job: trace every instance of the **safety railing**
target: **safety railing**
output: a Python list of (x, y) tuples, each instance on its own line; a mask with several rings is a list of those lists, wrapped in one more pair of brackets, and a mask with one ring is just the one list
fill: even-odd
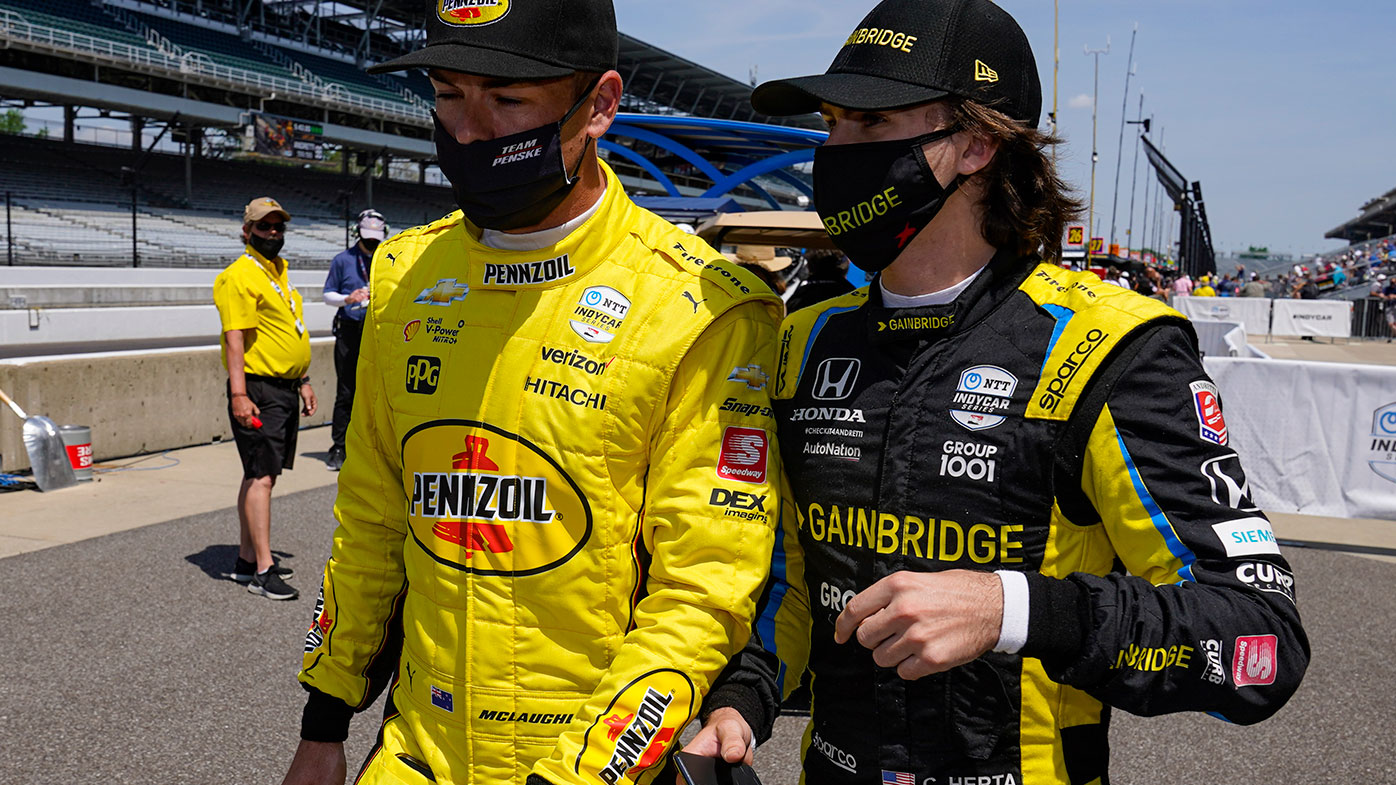
[(162, 70), (245, 88), (250, 87), (260, 91), (290, 97), (302, 97), (320, 103), (336, 104), (346, 108), (425, 126), (429, 124), (429, 114), (423, 106), (388, 101), (355, 94), (336, 84), (317, 85), (217, 63), (201, 53), (187, 52), (177, 58), (148, 47), (140, 47), (66, 30), (31, 23), (14, 12), (0, 9), (0, 37), (24, 42), (33, 47), (98, 57), (148, 70)]

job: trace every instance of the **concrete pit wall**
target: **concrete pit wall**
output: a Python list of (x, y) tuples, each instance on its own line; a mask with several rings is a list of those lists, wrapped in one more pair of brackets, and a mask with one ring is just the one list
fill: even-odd
[[(42, 357), (0, 361), (0, 386), (30, 414), (46, 415), (59, 424), (89, 425), (92, 430), (94, 462), (208, 443), (232, 438), (226, 411), (226, 377), (217, 346), (199, 348)], [(320, 403), (315, 416), (302, 419), (302, 426), (328, 424), (331, 419), (335, 393), (334, 338), (312, 339), (312, 363), (309, 374)], [(22, 438), (22, 421), (0, 404), (0, 471), (11, 472), (29, 468)]]

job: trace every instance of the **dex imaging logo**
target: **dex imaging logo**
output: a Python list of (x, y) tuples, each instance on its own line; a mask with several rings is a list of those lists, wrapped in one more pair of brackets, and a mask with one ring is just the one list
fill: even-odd
[(1368, 465), (1376, 474), (1389, 481), (1396, 482), (1396, 401), (1379, 408), (1374, 412)]
[(861, 360), (852, 358), (831, 358), (823, 361), (818, 367), (814, 384), (813, 397), (818, 400), (841, 400), (847, 398), (852, 394), (861, 366)]

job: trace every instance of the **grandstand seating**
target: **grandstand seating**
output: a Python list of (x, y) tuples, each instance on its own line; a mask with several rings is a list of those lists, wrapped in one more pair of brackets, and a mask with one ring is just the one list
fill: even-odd
[(125, 30), (112, 18), (103, 12), (100, 7), (81, 0), (0, 0), (0, 8), (15, 12), (31, 24), (54, 28), (140, 48), (149, 48), (147, 42), (140, 36)]
[(305, 52), (276, 47), (281, 52), (330, 84), (337, 84), (352, 92), (365, 96), (393, 102), (406, 102), (401, 92), (391, 90), (372, 76), (366, 73), (353, 64), (330, 58), (310, 54)]
[[(302, 269), (323, 269), (346, 244), (344, 193), (348, 193), (350, 216), (364, 207), (363, 180), (321, 171), (255, 163), (200, 159), (193, 162), (193, 198), (185, 203), (183, 157), (154, 153), (142, 169), (136, 219), (137, 246), (143, 265), (222, 267), (238, 249), (242, 209), (248, 200), (263, 194), (275, 196), (294, 215), (284, 254)], [(132, 248), (131, 189), (121, 182), (120, 166), (130, 163), (131, 153), (127, 150), (0, 136), (0, 189), (10, 193), (13, 246), (16, 264), (130, 265)], [(448, 189), (400, 182), (374, 181), (374, 206), (385, 214), (395, 231), (433, 220), (453, 210)], [(0, 220), (0, 243), (10, 241)]]
[(187, 52), (198, 52), (218, 64), (286, 79), (297, 79), (288, 70), (270, 61), (254, 47), (236, 36), (206, 27), (139, 12), (131, 12), (133, 16)]

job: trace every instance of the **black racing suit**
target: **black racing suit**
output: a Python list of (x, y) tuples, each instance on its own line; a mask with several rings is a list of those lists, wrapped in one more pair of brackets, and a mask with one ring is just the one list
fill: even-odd
[[(704, 709), (735, 705), (764, 739), (775, 714), (776, 685), (763, 678), (762, 646), (779, 654), (779, 678), (788, 696), (808, 666), (814, 699), (804, 755), (805, 781), (823, 784), (893, 782), (1027, 784), (1108, 782), (1108, 707), (1145, 715), (1200, 709), (1244, 725), (1269, 717), (1295, 692), (1310, 653), (1294, 601), (1293, 580), (1266, 520), (1249, 498), (1244, 472), (1228, 442), (1216, 390), (1200, 364), (1191, 326), (1165, 305), (1081, 274), (1000, 254), (952, 305), (899, 311), (883, 308), (875, 285), (786, 318), (774, 395), (782, 454), (791, 488), (765, 613), (750, 647), (732, 662)], [(1013, 570), (1027, 573), (1030, 600), (1027, 643), (1018, 654), (991, 653), (946, 673), (906, 682), (858, 643), (834, 644), (834, 622), (850, 597), (896, 571)]]

